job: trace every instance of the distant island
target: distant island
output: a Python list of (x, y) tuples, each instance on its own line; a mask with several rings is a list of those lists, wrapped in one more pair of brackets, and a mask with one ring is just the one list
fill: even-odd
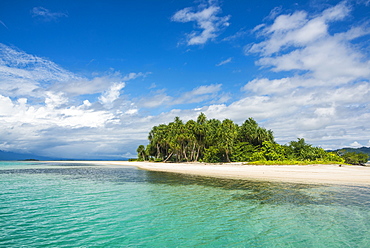
[(15, 152), (1, 151), (0, 149), (0, 160), (3, 161), (25, 161), (46, 160), (57, 160), (57, 158), (48, 157), (40, 156), (32, 154), (17, 153)]
[[(112, 159), (90, 158), (68, 158), (52, 157), (40, 156), (35, 154), (27, 153), (20, 153), (5, 151), (0, 150), (0, 161), (113, 161), (116, 159)], [(129, 160), (129, 158), (120, 158), (120, 161), (125, 161)]]
[(351, 148), (346, 147), (344, 148), (343, 148), (335, 150), (329, 150), (329, 152), (333, 152), (346, 153), (350, 152), (359, 153), (363, 153), (368, 155), (369, 157), (370, 155), (370, 147)]
[(367, 162), (369, 160), (370, 156), (370, 147), (363, 147), (359, 148), (343, 148), (331, 151), (329, 152), (334, 152), (338, 154), (345, 159), (346, 163), (353, 164), (363, 164)]
[(172, 162), (193, 162), (195, 161), (213, 163), (226, 162), (248, 162), (251, 164), (341, 164), (345, 163), (354, 164), (365, 164), (368, 160), (369, 156), (364, 153), (355, 153), (344, 150), (336, 151), (325, 151), (324, 149), (307, 144), (303, 138), (300, 138), (296, 141), (292, 141), (285, 145), (281, 145), (275, 142), (272, 131), (259, 126), (257, 122), (252, 118), (247, 119), (242, 125), (235, 124), (232, 120), (226, 119), (222, 121), (215, 119), (207, 119), (204, 113), (201, 113), (196, 120), (190, 120), (185, 123), (178, 117), (168, 124), (163, 124), (153, 127), (148, 136), (149, 144), (145, 146), (141, 144), (137, 149), (138, 157), (137, 161)]

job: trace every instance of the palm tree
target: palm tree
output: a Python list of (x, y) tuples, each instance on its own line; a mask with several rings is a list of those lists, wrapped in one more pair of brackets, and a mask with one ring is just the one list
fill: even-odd
[(139, 146), (136, 151), (137, 151), (138, 155), (138, 160), (142, 160), (144, 161), (146, 160), (146, 156), (145, 147), (144, 145), (139, 145)]
[(225, 119), (222, 123), (221, 125), (220, 132), (220, 140), (219, 142), (221, 146), (220, 149), (224, 151), (226, 158), (227, 163), (228, 162), (232, 162), (230, 160), (230, 154), (231, 152), (238, 134), (237, 129), (238, 131), (238, 127), (237, 125), (233, 123), (233, 121), (229, 119)]
[(274, 142), (273, 132), (270, 130), (266, 130), (265, 128), (259, 127), (257, 122), (252, 118), (250, 118), (244, 122), (240, 128), (239, 135), (239, 141), (242, 142), (247, 142), (253, 145), (258, 146), (262, 146), (263, 142), (266, 141)]

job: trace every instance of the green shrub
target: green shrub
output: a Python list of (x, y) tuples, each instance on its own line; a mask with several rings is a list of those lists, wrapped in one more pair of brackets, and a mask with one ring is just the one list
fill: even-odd
[(211, 163), (215, 163), (220, 162), (224, 159), (222, 159), (222, 155), (221, 151), (217, 148), (213, 146), (212, 146), (207, 149), (205, 149), (203, 161), (206, 162)]
[(342, 157), (345, 161), (346, 163), (356, 165), (362, 165), (366, 163), (368, 161), (369, 157), (368, 155), (364, 153), (349, 152), (342, 154)]

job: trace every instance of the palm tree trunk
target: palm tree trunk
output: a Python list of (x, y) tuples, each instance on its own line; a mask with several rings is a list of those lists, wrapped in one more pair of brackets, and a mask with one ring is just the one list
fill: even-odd
[(227, 162), (231, 162), (229, 158), (229, 153), (227, 149), (225, 153), (226, 153), (226, 156)]
[(171, 152), (169, 156), (163, 161), (166, 162), (167, 162), (168, 159), (171, 158), (172, 154), (173, 156), (173, 152)]

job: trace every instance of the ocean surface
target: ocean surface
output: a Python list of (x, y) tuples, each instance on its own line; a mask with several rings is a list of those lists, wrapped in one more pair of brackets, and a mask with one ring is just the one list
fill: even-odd
[(294, 184), (218, 179), (139, 170), (133, 167), (106, 166), (86, 164), (61, 164), (29, 162), (0, 162), (0, 247), (316, 247), (370, 247), (370, 188), (366, 187)]

